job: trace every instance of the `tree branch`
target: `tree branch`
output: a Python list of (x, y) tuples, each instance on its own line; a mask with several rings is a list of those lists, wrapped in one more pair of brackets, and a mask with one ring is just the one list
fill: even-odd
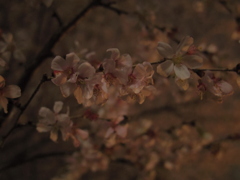
[(7, 139), (16, 128), (18, 127), (17, 124), (18, 121), (21, 116), (25, 111), (39, 90), (41, 86), (43, 83), (51, 80), (52, 79), (46, 76), (48, 75), (44, 74), (40, 82), (28, 100), (24, 106), (20, 108), (21, 111), (18, 115), (16, 119), (14, 119), (13, 126), (8, 132), (7, 134), (1, 137), (0, 138), (0, 145), (1, 149), (3, 147), (5, 142)]

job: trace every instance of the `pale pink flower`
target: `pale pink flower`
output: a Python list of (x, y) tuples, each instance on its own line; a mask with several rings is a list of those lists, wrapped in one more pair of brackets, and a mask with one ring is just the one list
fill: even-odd
[(154, 73), (154, 71), (151, 64), (148, 62), (143, 62), (145, 63), (141, 64), (136, 65), (136, 66), (131, 74), (130, 73), (128, 79), (128, 83), (127, 85), (122, 87), (121, 92), (122, 97), (128, 101), (126, 102), (133, 102), (137, 101), (141, 104), (143, 103), (146, 97), (151, 95), (152, 93), (156, 91), (155, 87), (153, 85), (152, 87), (153, 81), (152, 77)]
[(56, 142), (58, 138), (58, 132), (59, 130), (62, 134), (62, 138), (64, 141), (67, 140), (68, 136), (71, 131), (72, 126), (73, 124), (69, 117), (68, 113), (63, 114), (59, 114), (59, 113), (62, 109), (63, 105), (63, 102), (59, 101), (55, 102), (52, 112), (49, 108), (43, 107), (41, 107), (39, 111), (39, 115), (41, 118), (37, 124), (37, 131), (40, 132), (49, 132), (50, 130), (50, 139)]
[(211, 92), (214, 95), (220, 97), (221, 97), (233, 94), (233, 89), (232, 85), (225, 81), (219, 78), (216, 78), (213, 73), (209, 72), (205, 72), (205, 74), (199, 81), (198, 88), (202, 94), (203, 93), (206, 91), (207, 91)]
[(188, 36), (187, 35), (180, 43), (176, 51), (174, 52), (173, 48), (169, 45), (163, 42), (159, 42), (158, 44), (158, 48), (157, 48), (160, 55), (162, 55), (165, 59), (165, 61), (157, 66), (157, 72), (161, 75), (166, 77), (173, 73), (174, 72), (177, 77), (182, 80), (188, 79), (190, 77), (190, 73), (188, 69), (188, 68), (192, 69), (197, 68), (201, 66), (203, 61), (203, 58), (195, 54), (195, 48), (192, 46), (193, 42), (193, 38)]
[(108, 96), (108, 92), (106, 80), (103, 77), (103, 73), (97, 73), (91, 80), (91, 82), (95, 84), (93, 88), (93, 93), (92, 97), (88, 99), (86, 98), (83, 99), (83, 105), (86, 106), (90, 106), (96, 104), (96, 105), (101, 104), (107, 100)]
[(129, 54), (124, 54), (120, 56), (120, 54), (119, 50), (115, 48), (110, 48), (112, 49), (108, 49), (107, 52), (111, 52), (112, 53), (110, 58), (109, 59), (105, 59), (102, 65), (104, 70), (105, 78), (110, 85), (121, 84), (127, 84), (128, 80), (128, 75), (131, 73), (132, 69), (132, 60)]
[(95, 68), (90, 64), (87, 62), (83, 62), (85, 63), (80, 64), (77, 70), (77, 76), (76, 81), (75, 83), (68, 81), (62, 85), (60, 87), (62, 93), (64, 97), (68, 97), (69, 95), (73, 93), (79, 104), (82, 104), (85, 100), (86, 98), (87, 100), (90, 99), (93, 95), (93, 91), (96, 84), (100, 83), (98, 78), (95, 78), (96, 72)]
[(56, 77), (52, 79), (52, 82), (57, 85), (59, 86), (67, 82), (67, 81), (75, 83), (77, 79), (78, 72), (77, 71), (79, 66), (80, 60), (76, 54), (74, 53), (70, 53), (66, 55), (66, 60), (59, 56), (56, 56), (53, 60), (51, 64), (51, 68), (53, 71)]
[(18, 86), (14, 85), (11, 85), (5, 86), (5, 80), (1, 75), (0, 77), (0, 104), (4, 110), (5, 113), (8, 113), (7, 108), (8, 103), (8, 99), (6, 98), (17, 98), (21, 96), (21, 90)]

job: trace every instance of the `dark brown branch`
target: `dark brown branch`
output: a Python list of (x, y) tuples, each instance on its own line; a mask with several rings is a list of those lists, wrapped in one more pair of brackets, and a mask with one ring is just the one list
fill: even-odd
[(24, 160), (21, 159), (17, 160), (6, 166), (1, 168), (0, 171), (1, 172), (8, 170), (8, 169), (16, 167), (27, 163), (35, 161), (41, 159), (55, 157), (70, 155), (75, 151), (70, 151), (68, 152), (54, 152), (46, 153), (38, 154), (32, 157), (28, 158)]
[(0, 147), (3, 147), (4, 144), (7, 139), (11, 134), (18, 126), (17, 123), (22, 114), (23, 114), (31, 102), (32, 100), (35, 96), (39, 90), (41, 86), (43, 83), (51, 80), (51, 78), (47, 77), (46, 73), (42, 78), (40, 82), (28, 100), (24, 106), (20, 108), (21, 110), (21, 111), (18, 115), (16, 119), (14, 119), (13, 126), (8, 132), (7, 134), (1, 137), (0, 138)]
[(52, 56), (52, 49), (62, 36), (64, 34), (73, 26), (77, 23), (77, 21), (81, 19), (89, 10), (99, 4), (98, 3), (97, 1), (92, 1), (88, 6), (84, 8), (81, 12), (66, 25), (61, 28), (54, 34), (52, 36), (43, 48), (38, 54), (35, 59), (32, 63), (30, 61), (26, 63), (29, 64), (26, 68), (25, 72), (21, 78), (19, 82), (19, 85), (23, 92), (25, 88), (36, 68), (43, 62), (45, 58)]

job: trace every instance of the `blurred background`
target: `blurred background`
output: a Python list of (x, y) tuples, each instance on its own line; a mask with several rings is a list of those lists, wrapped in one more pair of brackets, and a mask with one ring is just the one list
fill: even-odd
[[(234, 87), (234, 95), (223, 98), (223, 102), (219, 104), (219, 99), (210, 95), (204, 96), (202, 100), (197, 89), (195, 75), (190, 81), (190, 87), (186, 92), (177, 87), (173, 78), (164, 78), (154, 74), (154, 81), (158, 91), (156, 95), (149, 98), (141, 105), (135, 104), (129, 108), (129, 135), (126, 142), (133, 137), (134, 131), (142, 124), (150, 122), (151, 126), (148, 130), (149, 136), (136, 142), (145, 145), (142, 149), (136, 149), (132, 151), (132, 157), (127, 157), (119, 146), (110, 150), (115, 153), (109, 155), (109, 151), (105, 150), (104, 154), (109, 157), (109, 166), (107, 170), (94, 172), (88, 170), (75, 179), (94, 180), (114, 179), (119, 180), (149, 179), (170, 180), (216, 180), (240, 180), (240, 141), (236, 140), (240, 131), (240, 100), (240, 94), (236, 79), (238, 75), (232, 72), (215, 72), (216, 76), (224, 79)], [(33, 72), (19, 101), (24, 105), (40, 81), (43, 74), (52, 75), (51, 62), (56, 55), (64, 56), (68, 53), (75, 52), (83, 59), (88, 52), (95, 52), (97, 60), (101, 61), (108, 56), (105, 49), (112, 48), (118, 48), (121, 52), (130, 54), (135, 64), (145, 61), (154, 62), (162, 59), (156, 49), (158, 41), (164, 41), (176, 48), (179, 41), (187, 35), (194, 37), (194, 43), (204, 58), (204, 64), (202, 68), (233, 68), (239, 62), (240, 34), (240, 2), (236, 0), (223, 1), (219, 0), (157, 0), (122, 0), (110, 5), (111, 8), (100, 6), (93, 7), (73, 26), (63, 34), (52, 50), (53, 54), (44, 60)], [(11, 48), (7, 54), (1, 53), (1, 58), (7, 61), (7, 67), (0, 70), (6, 79), (7, 84), (19, 84), (28, 64), (33, 62), (37, 55), (48, 42), (51, 37), (69, 22), (91, 2), (90, 0), (55, 0), (51, 1), (39, 0), (13, 0), (9, 1), (0, 0), (0, 25), (1, 33), (11, 33), (13, 37)], [(74, 179), (60, 175), (66, 173), (71, 173), (68, 157), (77, 150), (70, 141), (54, 143), (49, 138), (49, 133), (38, 133), (34, 127), (26, 125), (14, 130), (0, 150), (0, 180), (7, 180), (21, 179), (26, 180), (39, 179)], [(18, 122), (24, 124), (30, 121), (34, 123), (38, 121), (38, 112), (42, 105), (51, 109), (55, 101), (64, 101), (65, 107), (70, 106), (70, 113), (73, 117), (82, 113), (83, 107), (77, 103), (73, 96), (63, 98), (58, 87), (50, 82), (45, 82)], [(81, 127), (89, 127), (89, 121), (85, 119), (80, 121)], [(234, 138), (225, 138), (234, 133)], [(144, 166), (153, 163), (153, 168)], [(153, 147), (157, 150), (152, 155)], [(113, 1), (101, 1), (105, 3), (110, 3)], [(12, 122), (3, 120), (4, 124)], [(115, 8), (122, 10), (120, 13)], [(158, 159), (156, 164), (153, 160)], [(129, 144), (129, 149), (133, 148)]]

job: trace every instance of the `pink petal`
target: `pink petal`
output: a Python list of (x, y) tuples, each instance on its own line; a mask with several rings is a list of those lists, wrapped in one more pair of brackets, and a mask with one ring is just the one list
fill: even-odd
[(157, 49), (160, 55), (164, 57), (165, 58), (171, 59), (173, 57), (174, 53), (173, 49), (172, 48), (169, 44), (163, 42), (159, 42), (158, 45)]
[(72, 94), (77, 87), (78, 86), (74, 83), (67, 82), (67, 83), (61, 85), (60, 88), (61, 92), (63, 96), (63, 97), (67, 97)]
[(58, 114), (62, 109), (63, 105), (63, 102), (59, 101), (56, 101), (54, 104), (53, 111), (54, 109), (54, 112)]
[(192, 69), (201, 67), (203, 62), (203, 58), (199, 56), (195, 55), (187, 55), (183, 57), (182, 61), (188, 68)]
[(21, 96), (21, 90), (18, 86), (14, 85), (10, 85), (6, 86), (3, 90), (3, 95), (8, 98), (17, 98)]
[(185, 65), (180, 64), (176, 64), (174, 67), (174, 71), (177, 77), (181, 79), (182, 80), (188, 79), (190, 77), (190, 73), (188, 69)]
[(58, 71), (64, 71), (68, 66), (67, 62), (65, 61), (67, 60), (65, 60), (61, 57), (60, 56), (56, 56), (52, 61), (51, 65), (51, 69)]
[(111, 59), (114, 60), (118, 59), (120, 57), (120, 53), (119, 49), (115, 48), (111, 48), (106, 50), (108, 51), (106, 52), (111, 52)]
[(84, 78), (88, 78), (92, 77), (95, 73), (96, 71), (94, 67), (89, 63), (87, 62), (85, 62), (81, 64), (78, 69), (79, 77)]
[(9, 113), (8, 112), (7, 108), (8, 102), (7, 98), (6, 98), (2, 96), (0, 96), (0, 104), (4, 110), (5, 113)]
[(189, 36), (187, 36), (183, 38), (178, 46), (176, 53), (176, 56), (181, 56), (185, 54), (188, 50), (189, 48), (193, 43), (193, 38)]
[(173, 63), (171, 60), (166, 60), (166, 61), (162, 63), (157, 66), (157, 73), (158, 73), (163, 76), (166, 77), (168, 77), (173, 71), (174, 64)]

